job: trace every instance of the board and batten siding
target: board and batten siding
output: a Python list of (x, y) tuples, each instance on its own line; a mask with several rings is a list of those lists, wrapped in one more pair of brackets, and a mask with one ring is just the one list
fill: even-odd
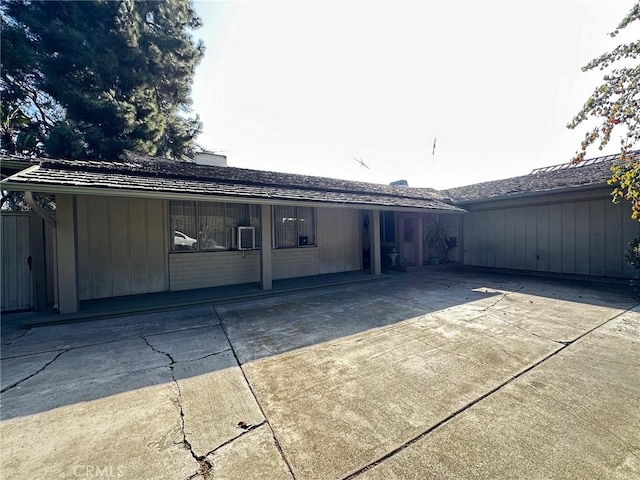
[(360, 211), (353, 209), (334, 209), (322, 208), (317, 210), (317, 239), (319, 254), (319, 273), (322, 274), (361, 270), (362, 245), (360, 222)]
[(28, 260), (31, 251), (30, 240), (30, 214), (3, 213), (1, 217), (2, 223), (2, 303), (1, 308), (3, 312), (29, 309), (33, 307), (33, 292), (31, 276)]
[(90, 196), (77, 196), (77, 222), (79, 293), (80, 300), (94, 299), (157, 292), (168, 290), (167, 277), (167, 233), (163, 200)]
[(463, 217), (464, 265), (569, 274), (625, 278), (633, 278), (634, 272), (623, 257), (630, 241), (640, 234), (640, 224), (630, 218), (630, 211), (627, 203), (612, 204), (609, 189), (600, 189), (594, 192), (576, 192), (572, 197), (566, 194), (559, 197), (552, 195), (543, 195), (525, 200), (502, 201), (493, 206), (489, 203), (467, 206), (469, 213)]

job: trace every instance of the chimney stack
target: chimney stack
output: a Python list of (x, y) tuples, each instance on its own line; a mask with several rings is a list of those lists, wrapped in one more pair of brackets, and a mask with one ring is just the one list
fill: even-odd
[(212, 166), (227, 167), (227, 157), (224, 155), (217, 154), (213, 152), (205, 151), (200, 152), (196, 152), (194, 159), (195, 163), (201, 165)]

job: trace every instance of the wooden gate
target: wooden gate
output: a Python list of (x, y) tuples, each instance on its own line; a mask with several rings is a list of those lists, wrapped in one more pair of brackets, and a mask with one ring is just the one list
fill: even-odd
[(1, 246), (2, 262), (2, 301), (1, 308), (2, 312), (25, 310), (33, 308), (33, 285), (31, 272), (32, 268), (32, 259), (30, 251), (30, 214), (3, 212), (1, 216), (2, 226), (2, 242)]

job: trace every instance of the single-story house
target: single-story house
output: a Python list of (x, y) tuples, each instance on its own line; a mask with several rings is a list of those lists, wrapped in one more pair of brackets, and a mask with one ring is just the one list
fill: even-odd
[[(374, 275), (381, 275), (383, 262), (392, 263), (389, 254), (396, 248), (403, 264), (423, 264), (422, 242), (425, 218), (436, 215), (459, 216), (464, 210), (442, 200), (442, 195), (432, 189), (411, 188), (228, 167), (223, 156), (202, 155), (193, 162), (176, 162), (127, 153), (121, 161), (107, 162), (40, 159), (40, 163), (3, 180), (2, 189), (54, 195), (56, 202), (55, 220), (46, 212), (38, 211), (49, 227), (51, 240), (40, 243), (39, 250), (49, 248), (51, 261), (39, 271), (53, 271), (54, 302), (61, 313), (77, 312), (81, 300), (259, 282), (263, 289), (271, 289), (273, 280), (367, 269)], [(36, 281), (41, 290), (46, 282)]]
[[(3, 255), (21, 243), (17, 238), (30, 238), (29, 272), (22, 296), (37, 308), (54, 303), (62, 314), (76, 312), (82, 300), (260, 282), (262, 289), (270, 289), (274, 280), (360, 270), (379, 276), (384, 268), (424, 265), (430, 252), (424, 236), (435, 218), (446, 224), (449, 236), (457, 238), (447, 253), (449, 259), (468, 266), (550, 274), (626, 278), (635, 275), (623, 259), (628, 242), (640, 234), (640, 223), (629, 219), (628, 205), (612, 205), (607, 179), (612, 156), (591, 160), (577, 166), (565, 165), (540, 169), (524, 176), (441, 191), (228, 167), (225, 157), (202, 153), (194, 162), (175, 162), (127, 152), (120, 161), (105, 162), (46, 159), (2, 181), (2, 189), (24, 191), (41, 220), (23, 222), (32, 232), (6, 240), (3, 232)], [(56, 195), (55, 215), (38, 208), (37, 194)], [(16, 260), (17, 268), (26, 268), (27, 261)], [(3, 311), (9, 297), (3, 290)]]

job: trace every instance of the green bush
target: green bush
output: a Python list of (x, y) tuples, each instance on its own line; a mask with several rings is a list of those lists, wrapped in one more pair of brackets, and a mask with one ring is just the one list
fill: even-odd
[[(625, 256), (626, 261), (638, 271), (638, 276), (640, 276), (640, 237), (637, 237), (629, 243), (629, 248), (626, 253)], [(636, 280), (632, 280), (631, 283), (635, 288), (635, 293), (640, 299), (640, 281)]]

